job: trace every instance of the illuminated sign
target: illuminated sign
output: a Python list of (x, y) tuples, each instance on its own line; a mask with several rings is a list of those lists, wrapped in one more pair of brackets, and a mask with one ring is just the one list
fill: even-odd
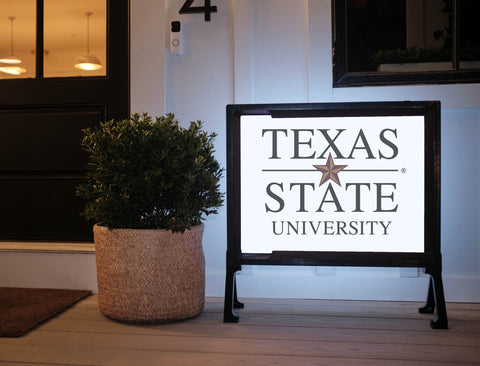
[(247, 115), (240, 118), (241, 152), (241, 252), (256, 253), (270, 253), (275, 250), (316, 251), (418, 252), (424, 252), (424, 150), (424, 118), (420, 116), (342, 117), (274, 118), (270, 115)]
[(429, 313), (437, 308), (437, 317), (432, 323), (433, 328), (448, 328), (441, 273), (440, 232), (440, 103), (433, 101), (421, 102), (328, 103), (306, 104), (256, 104), (227, 106), (227, 212), (228, 216), (226, 282), (224, 322), (239, 321), (232, 308), (240, 305), (236, 299), (235, 274), (244, 265), (278, 265), (419, 267), (432, 276), (426, 305), (421, 311)]

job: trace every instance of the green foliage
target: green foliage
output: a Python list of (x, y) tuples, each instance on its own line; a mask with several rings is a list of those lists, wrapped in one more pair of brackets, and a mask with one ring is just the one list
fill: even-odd
[(217, 208), (223, 204), (223, 193), (219, 193), (219, 181), (223, 172), (213, 155), (213, 141), (215, 133), (208, 134), (202, 130), (202, 121), (190, 122), (189, 128), (182, 128), (172, 114), (153, 119), (146, 113), (141, 114), (135, 113), (127, 120), (102, 122), (99, 128), (83, 130), (82, 146), (90, 155), (88, 181), (77, 188), (77, 194), (86, 200), (83, 216), (112, 228), (165, 229), (180, 232), (200, 223), (204, 216), (217, 212)]
[[(399, 63), (410, 63), (433, 62), (441, 62), (452, 61), (451, 52), (449, 48), (427, 48), (409, 47), (405, 49), (382, 49), (376, 52), (370, 59), (370, 66), (376, 70), (380, 64)], [(480, 60), (480, 44), (465, 43), (460, 50), (460, 61), (475, 61)]]
[(380, 64), (399, 63), (408, 63), (431, 62), (450, 61), (451, 57), (449, 50), (442, 48), (427, 48), (409, 47), (405, 49), (382, 49), (378, 51), (371, 57), (370, 61), (372, 68), (376, 70)]

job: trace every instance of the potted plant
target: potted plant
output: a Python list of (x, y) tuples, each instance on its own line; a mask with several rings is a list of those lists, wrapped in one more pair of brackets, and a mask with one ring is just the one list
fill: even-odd
[(145, 113), (141, 114), (135, 113), (128, 119), (117, 121), (113, 120), (101, 123), (99, 127), (85, 130), (82, 145), (89, 154), (88, 180), (77, 188), (77, 194), (86, 200), (83, 216), (95, 222), (94, 237), (96, 252), (99, 309), (104, 315), (118, 320), (132, 322), (156, 322), (180, 320), (198, 315), (204, 307), (205, 277), (205, 265), (202, 244), (203, 222), (204, 215), (215, 214), (223, 202), (223, 194), (219, 190), (219, 180), (223, 172), (213, 155), (213, 140), (217, 134), (203, 131), (201, 121), (191, 122), (189, 128), (182, 128), (172, 113), (154, 119)]

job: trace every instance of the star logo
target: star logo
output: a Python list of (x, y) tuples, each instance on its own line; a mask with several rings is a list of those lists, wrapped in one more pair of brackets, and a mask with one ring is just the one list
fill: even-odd
[(326, 165), (313, 165), (316, 169), (323, 173), (322, 176), (319, 186), (320, 186), (325, 183), (329, 180), (331, 180), (338, 184), (340, 186), (341, 186), (340, 179), (339, 181), (338, 173), (347, 167), (349, 165), (335, 165), (332, 156), (330, 152)]

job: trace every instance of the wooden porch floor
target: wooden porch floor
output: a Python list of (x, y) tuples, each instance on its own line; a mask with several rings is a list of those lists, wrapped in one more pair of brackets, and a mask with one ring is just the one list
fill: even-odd
[(204, 312), (196, 318), (183, 322), (160, 325), (128, 325), (109, 320), (98, 312), (97, 297), (93, 296), (82, 301), (67, 311), (20, 338), (0, 338), (0, 365), (134, 365), (353, 365), (480, 365), (480, 304), (447, 303), (450, 330), (432, 330), (429, 325), (430, 315), (418, 314), (417, 309), (422, 303), (405, 302), (260, 299), (245, 299), (246, 308), (238, 311), (241, 321), (237, 324), (223, 324), (223, 298), (208, 298)]

